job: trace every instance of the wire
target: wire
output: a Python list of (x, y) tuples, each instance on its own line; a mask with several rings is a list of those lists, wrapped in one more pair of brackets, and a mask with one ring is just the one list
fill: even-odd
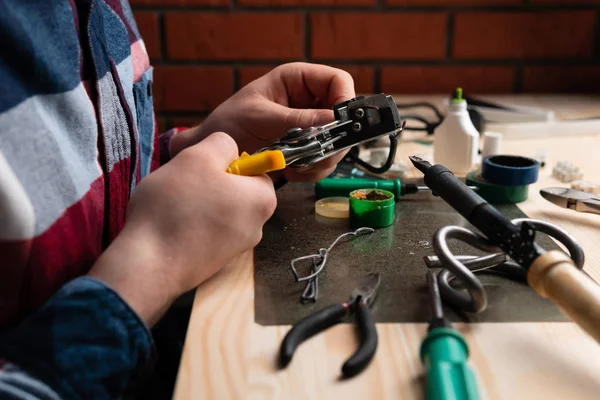
[(433, 135), (436, 128), (442, 123), (444, 119), (444, 115), (440, 112), (436, 106), (430, 103), (424, 102), (417, 102), (415, 103), (401, 104), (397, 104), (398, 109), (404, 109), (424, 107), (429, 109), (433, 111), (437, 118), (437, 121), (431, 122), (424, 118), (420, 116), (415, 114), (409, 114), (401, 116), (405, 120), (413, 120), (418, 121), (426, 125), (422, 127), (404, 127), (408, 131), (425, 131), (429, 135)]
[[(345, 233), (337, 237), (328, 248), (320, 248), (317, 254), (313, 254), (296, 258), (291, 261), (290, 266), (294, 275), (296, 282), (309, 281), (301, 297), (301, 302), (310, 301), (316, 301), (318, 293), (318, 276), (323, 270), (327, 263), (330, 252), (341, 240), (347, 237), (354, 237), (369, 233), (369, 234), (374, 233), (374, 229), (366, 227), (361, 227), (354, 231)], [(301, 277), (296, 268), (297, 263), (306, 260), (312, 261), (312, 266), (309, 275)]]
[(344, 159), (344, 161), (350, 163), (354, 163), (366, 170), (372, 174), (382, 174), (386, 172), (391, 168), (395, 161), (396, 151), (397, 153), (398, 140), (401, 134), (399, 131), (398, 133), (389, 134), (390, 144), (388, 156), (385, 162), (381, 167), (377, 167), (359, 158), (359, 153), (360, 151), (358, 146), (353, 147), (349, 152)]
[(444, 115), (440, 112), (436, 106), (431, 103), (423, 102), (417, 102), (415, 103), (397, 104), (397, 108), (399, 109), (416, 108), (423, 107), (431, 109), (436, 115), (440, 120), (444, 119)]

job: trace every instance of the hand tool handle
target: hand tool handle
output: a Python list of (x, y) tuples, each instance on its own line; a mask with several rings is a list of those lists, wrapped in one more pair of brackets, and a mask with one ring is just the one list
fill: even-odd
[(552, 250), (536, 258), (530, 267), (527, 278), (530, 286), (542, 297), (549, 298), (557, 304), (563, 312), (598, 342), (600, 343), (600, 287), (592, 279), (576, 268), (572, 260), (564, 253), (558, 250)]
[(285, 367), (289, 364), (298, 345), (315, 334), (324, 330), (336, 324), (346, 315), (349, 307), (345, 304), (335, 304), (305, 318), (292, 327), (292, 328), (286, 335), (281, 345), (279, 361), (281, 367)]
[(286, 166), (286, 161), (283, 153), (279, 150), (267, 150), (253, 155), (243, 152), (238, 160), (234, 161), (228, 168), (227, 172), (237, 175), (251, 176), (261, 175), (273, 171), (284, 169)]
[(465, 340), (458, 332), (451, 328), (437, 328), (430, 331), (424, 340), (420, 348), (421, 359), (425, 366), (427, 374), (426, 399), (431, 400), (474, 400), (479, 399), (475, 377), (467, 363), (468, 355), (468, 347)]
[(344, 377), (351, 377), (356, 375), (362, 371), (370, 362), (375, 354), (378, 343), (378, 337), (373, 316), (369, 308), (361, 302), (357, 307), (356, 314), (356, 318), (360, 336), (361, 343), (358, 349), (344, 364), (342, 368), (342, 373)]
[(402, 186), (400, 179), (391, 180), (373, 179), (351, 178), (325, 178), (315, 184), (315, 197), (318, 199), (328, 197), (347, 197), (352, 191), (360, 189), (375, 188), (387, 190), (393, 193), (397, 199), (403, 195)]

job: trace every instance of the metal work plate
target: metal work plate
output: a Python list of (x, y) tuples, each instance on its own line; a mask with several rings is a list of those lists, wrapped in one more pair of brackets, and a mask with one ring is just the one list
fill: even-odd
[[(346, 220), (327, 219), (315, 215), (313, 185), (305, 184), (289, 184), (278, 191), (278, 209), (265, 226), (263, 239), (255, 251), (255, 322), (265, 325), (277, 325), (292, 324), (318, 309), (347, 300), (360, 277), (371, 272), (381, 273), (382, 281), (373, 309), (376, 322), (428, 322), (431, 316), (427, 294), (426, 271), (423, 256), (434, 255), (430, 242), (436, 229), (447, 225), (472, 226), (442, 200), (426, 192), (404, 197), (396, 203), (395, 222), (392, 226), (376, 230), (374, 234), (357, 237), (340, 243), (332, 250), (326, 267), (319, 278), (319, 297), (316, 303), (301, 304), (299, 300), (306, 283), (296, 283), (289, 262), (296, 257), (318, 253), (320, 248), (327, 248), (340, 234), (351, 231)], [(540, 297), (523, 282), (514, 281), (499, 275), (488, 273), (478, 273), (488, 294), (488, 308), (480, 314), (461, 313), (444, 306), (447, 317), (452, 321), (489, 322), (529, 322), (566, 320), (554, 304)], [(526, 216), (515, 205), (504, 205), (497, 208), (510, 219)], [(462, 242), (451, 242), (454, 254), (479, 254)], [(545, 249), (557, 249), (557, 245), (549, 237), (540, 237), (538, 241)]]

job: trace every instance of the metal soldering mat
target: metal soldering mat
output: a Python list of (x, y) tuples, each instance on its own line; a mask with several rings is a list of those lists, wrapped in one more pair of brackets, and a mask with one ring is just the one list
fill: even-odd
[[(320, 248), (329, 246), (340, 234), (351, 231), (347, 220), (334, 220), (315, 216), (313, 186), (309, 184), (289, 184), (278, 191), (278, 209), (265, 226), (263, 239), (255, 251), (255, 320), (262, 325), (278, 325), (291, 324), (319, 309), (347, 300), (358, 279), (370, 272), (381, 273), (381, 285), (372, 311), (377, 322), (428, 322), (430, 315), (423, 257), (434, 254), (431, 244), (432, 236), (437, 229), (447, 225), (472, 226), (442, 200), (426, 192), (404, 197), (396, 203), (395, 224), (372, 233), (339, 243), (330, 253), (327, 265), (319, 280), (319, 297), (316, 303), (301, 304), (299, 300), (306, 283), (296, 283), (289, 265), (293, 258), (318, 253)], [(533, 322), (566, 320), (553, 303), (540, 297), (523, 282), (518, 282), (494, 273), (478, 274), (488, 294), (488, 308), (480, 314), (464, 314), (445, 306), (446, 316), (453, 321), (490, 322)], [(510, 219), (526, 216), (516, 205), (497, 205), (500, 211)], [(454, 254), (481, 254), (461, 242), (449, 242)], [(551, 239), (540, 234), (539, 243), (547, 249), (559, 248)]]

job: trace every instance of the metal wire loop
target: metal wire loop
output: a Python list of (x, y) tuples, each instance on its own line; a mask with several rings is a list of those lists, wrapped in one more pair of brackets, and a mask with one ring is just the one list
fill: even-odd
[[(338, 243), (338, 242), (347, 237), (354, 236), (359, 236), (368, 233), (373, 233), (375, 229), (363, 227), (351, 232), (345, 233), (336, 238), (332, 244), (327, 248), (320, 248), (318, 254), (309, 255), (296, 258), (291, 261), (291, 268), (297, 282), (300, 282), (312, 279), (321, 273), (326, 264), (330, 252)], [(311, 258), (316, 263), (316, 267), (312, 273), (301, 278), (295, 267), (296, 263), (306, 260), (310, 260)]]
[[(327, 263), (330, 252), (341, 240), (348, 237), (352, 237), (374, 232), (373, 228), (362, 227), (352, 232), (348, 232), (338, 236), (328, 248), (320, 248), (317, 254), (308, 255), (296, 258), (291, 261), (291, 269), (297, 282), (308, 281), (308, 283), (301, 296), (301, 302), (313, 301), (314, 302), (318, 296), (318, 276), (323, 270)], [(298, 272), (295, 266), (298, 263), (307, 260), (312, 260), (312, 266), (309, 275), (301, 277)]]
[[(500, 272), (514, 279), (526, 280), (526, 270), (512, 260), (498, 247), (490, 243), (488, 239), (466, 228), (457, 226), (447, 226), (438, 230), (434, 235), (432, 245), (437, 256), (425, 257), (425, 262), (428, 268), (443, 268), (437, 275), (438, 284), (442, 298), (452, 305), (464, 311), (476, 313), (484, 311), (487, 306), (487, 297), (481, 281), (475, 276), (475, 272), (491, 269), (495, 272)], [(566, 247), (577, 268), (583, 268), (585, 257), (583, 249), (576, 239), (560, 227), (547, 222), (528, 218), (519, 218), (511, 221), (518, 226), (527, 221), (536, 231), (542, 232), (552, 237)], [(475, 248), (492, 254), (482, 256), (454, 255), (450, 250), (448, 244), (449, 239), (459, 240), (470, 245)], [(464, 285), (466, 292), (453, 288), (450, 283), (454, 279), (458, 279)]]

